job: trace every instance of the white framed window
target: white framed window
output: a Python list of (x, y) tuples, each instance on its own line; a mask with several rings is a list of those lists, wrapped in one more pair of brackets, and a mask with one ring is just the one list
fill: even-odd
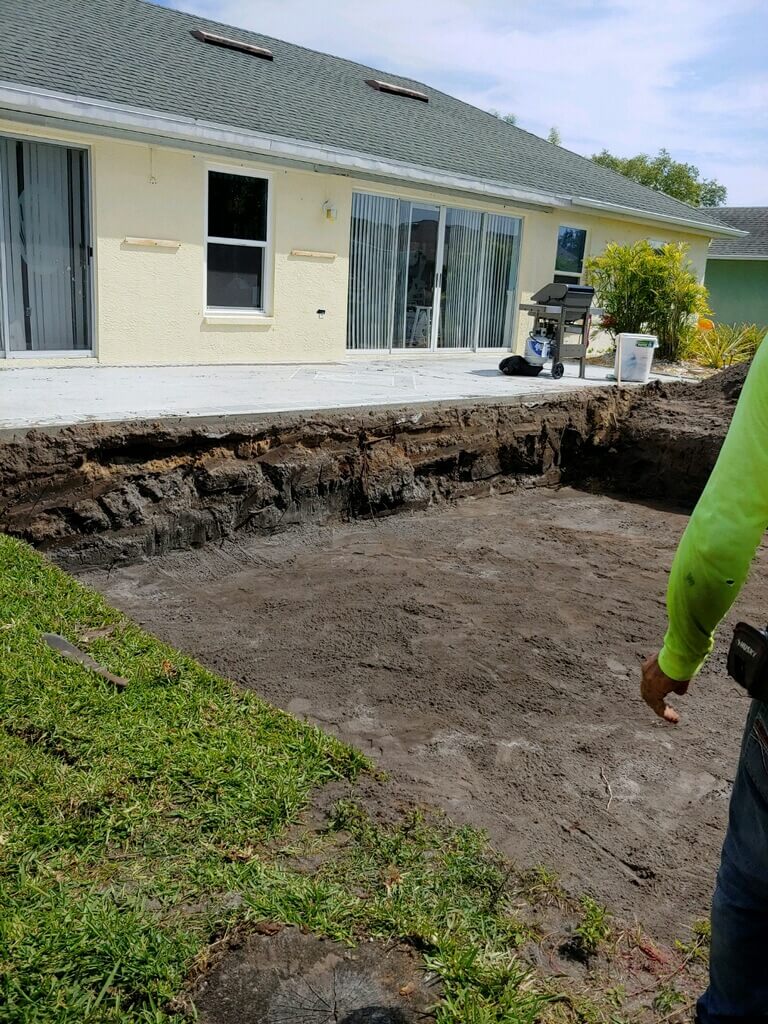
[(271, 182), (268, 176), (235, 168), (209, 167), (206, 178), (206, 208), (205, 301), (206, 311), (223, 313), (264, 315), (268, 304), (271, 264)]
[(554, 280), (558, 283), (579, 284), (582, 275), (587, 233), (586, 229), (560, 225), (558, 232)]

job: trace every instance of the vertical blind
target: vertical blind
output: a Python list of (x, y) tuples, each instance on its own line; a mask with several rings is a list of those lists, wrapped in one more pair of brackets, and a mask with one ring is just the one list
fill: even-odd
[(63, 351), (89, 348), (89, 255), (84, 151), (57, 145), (0, 138), (0, 269), (4, 306), (2, 322), (5, 328), (7, 348), (11, 351)]
[[(449, 207), (445, 210), (438, 338), (438, 348), (501, 348), (509, 345), (514, 311), (520, 229), (519, 218)], [(409, 261), (411, 257), (412, 203), (381, 196), (353, 193), (348, 314), (348, 349), (385, 351), (407, 344)]]
[(503, 347), (509, 343), (514, 312), (514, 301), (517, 271), (519, 228), (520, 221), (516, 218), (486, 213), (479, 295), (477, 348)]
[(446, 212), (440, 327), (438, 345), (445, 348), (470, 348), (474, 346), (478, 281), (480, 269), (482, 221), (483, 216), (480, 212), (462, 209), (450, 208)]
[(348, 311), (348, 349), (389, 350), (393, 331), (396, 266), (398, 231), (398, 200), (374, 195), (353, 193), (352, 213)]

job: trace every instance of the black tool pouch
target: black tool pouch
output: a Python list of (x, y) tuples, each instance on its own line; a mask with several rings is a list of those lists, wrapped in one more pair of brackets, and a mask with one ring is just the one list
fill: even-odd
[(727, 660), (727, 673), (742, 686), (753, 699), (768, 702), (768, 630), (759, 629), (743, 622), (736, 625)]

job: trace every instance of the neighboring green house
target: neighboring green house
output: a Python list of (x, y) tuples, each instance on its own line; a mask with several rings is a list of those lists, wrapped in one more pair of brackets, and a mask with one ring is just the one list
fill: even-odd
[(716, 210), (717, 218), (728, 226), (748, 231), (749, 236), (714, 240), (709, 245), (705, 278), (705, 284), (709, 291), (709, 302), (716, 321), (722, 323), (755, 323), (768, 326), (768, 207), (724, 207)]

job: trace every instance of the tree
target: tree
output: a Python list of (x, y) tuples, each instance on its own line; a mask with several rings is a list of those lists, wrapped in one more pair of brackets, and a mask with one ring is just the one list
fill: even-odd
[(547, 141), (555, 145), (560, 146), (562, 145), (562, 140), (561, 135), (559, 129), (554, 125), (550, 130), (547, 137)]
[(655, 334), (659, 341), (659, 356), (664, 359), (677, 360), (694, 335), (698, 318), (708, 313), (706, 289), (699, 282), (688, 259), (686, 245), (670, 243), (655, 249), (646, 239), (631, 245), (609, 244), (600, 256), (589, 259), (586, 264), (587, 280), (595, 287), (597, 303), (605, 310), (601, 326), (614, 337), (621, 332)]
[(502, 114), (497, 110), (492, 108), (488, 112), (495, 117), (511, 125), (516, 125), (517, 121), (517, 116), (513, 113)]
[(618, 172), (646, 186), (696, 207), (714, 207), (723, 205), (727, 196), (727, 188), (713, 179), (701, 179), (699, 169), (691, 164), (675, 161), (666, 149), (661, 149), (655, 158), (645, 154), (627, 158), (616, 157), (605, 150), (592, 156), (593, 161)]

